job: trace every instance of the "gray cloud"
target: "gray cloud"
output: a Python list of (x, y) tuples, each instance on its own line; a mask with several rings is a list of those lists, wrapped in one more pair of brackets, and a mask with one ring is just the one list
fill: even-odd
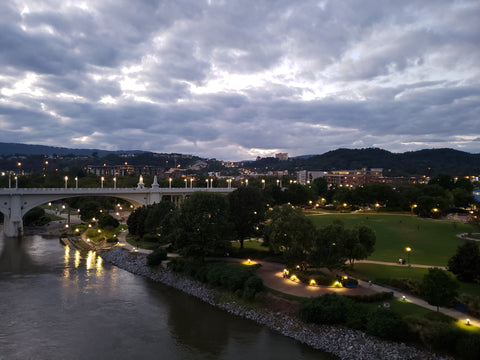
[(293, 155), (320, 153), (340, 147), (381, 147), (395, 152), (430, 147), (450, 147), (480, 153), (478, 122), (480, 102), (480, 50), (478, 46), (480, 5), (475, 0), (447, 1), (301, 1), (243, 1), (198, 0), (168, 1), (85, 1), (79, 4), (46, 0), (18, 1), (0, 3), (0, 141), (79, 147), (93, 147), (191, 153), (228, 160), (244, 159), (285, 151)]

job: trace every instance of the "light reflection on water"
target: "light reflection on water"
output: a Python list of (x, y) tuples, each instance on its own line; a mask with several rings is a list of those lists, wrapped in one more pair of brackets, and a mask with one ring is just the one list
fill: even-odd
[(268, 330), (251, 322), (230, 315), (198, 300), (172, 289), (131, 274), (104, 262), (96, 252), (81, 252), (61, 245), (57, 239), (48, 239), (38, 236), (26, 237), (20, 241), (16, 239), (4, 239), (0, 234), (0, 359), (133, 359), (234, 359), (257, 358), (261, 353), (263, 359), (330, 359), (333, 358)]

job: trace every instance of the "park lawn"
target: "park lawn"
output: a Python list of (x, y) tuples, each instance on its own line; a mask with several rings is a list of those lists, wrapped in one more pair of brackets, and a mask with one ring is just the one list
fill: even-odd
[[(353, 270), (349, 270), (349, 274), (353, 277), (365, 280), (370, 280), (375, 282), (380, 279), (392, 279), (394, 278), (399, 279), (404, 278), (413, 280), (422, 281), (424, 276), (428, 273), (428, 268), (418, 268), (403, 266), (396, 266), (375, 264), (363, 263), (358, 263), (354, 265)], [(459, 293), (462, 293), (471, 295), (480, 296), (480, 285), (471, 283), (459, 282)]]
[(127, 233), (126, 240), (130, 245), (131, 245), (138, 248), (149, 250), (154, 250), (158, 248), (160, 244), (157, 242), (140, 241), (136, 241), (134, 237), (132, 235), (128, 234)]
[[(407, 259), (413, 264), (420, 264), (436, 266), (446, 266), (449, 260), (456, 252), (458, 246), (465, 242), (455, 235), (462, 233), (467, 233), (476, 231), (471, 225), (459, 222), (440, 220), (426, 219), (415, 216), (400, 214), (368, 214), (352, 214), (318, 215), (309, 217), (318, 228), (330, 224), (336, 219), (342, 220), (348, 229), (357, 225), (367, 225), (375, 231), (377, 239), (374, 253), (367, 259), (372, 260), (390, 262), (397, 262), (399, 258)], [(408, 256), (405, 250), (407, 246), (412, 249)]]
[[(269, 249), (267, 246), (263, 246), (263, 243), (255, 240), (244, 240), (244, 248), (247, 249), (253, 249), (261, 251), (269, 251)], [(239, 249), (240, 247), (240, 241), (232, 241), (231, 244), (233, 248), (235, 248)]]

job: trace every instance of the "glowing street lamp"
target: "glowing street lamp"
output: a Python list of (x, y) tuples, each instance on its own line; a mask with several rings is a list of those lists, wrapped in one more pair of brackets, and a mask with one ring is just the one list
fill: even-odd
[(173, 178), (169, 178), (169, 189), (171, 189), (172, 179)]
[(412, 249), (410, 247), (406, 247), (405, 249), (407, 253), (407, 264), (410, 264), (410, 253)]
[(67, 189), (68, 177), (69, 176), (65, 176), (64, 178), (65, 182), (65, 189)]
[(208, 190), (209, 184), (209, 180), (208, 179), (204, 180), (206, 181), (206, 186)]
[(114, 185), (114, 189), (116, 189), (117, 182), (117, 178), (115, 176), (113, 179)]
[(102, 175), (101, 180), (101, 188), (103, 188), (103, 184), (105, 179)]
[(78, 189), (78, 177), (75, 177), (76, 189)]
[(184, 180), (185, 184), (185, 188), (187, 188), (187, 184), (188, 180), (185, 178)]
[(261, 181), (262, 185), (262, 189), (265, 189), (265, 179), (262, 179)]

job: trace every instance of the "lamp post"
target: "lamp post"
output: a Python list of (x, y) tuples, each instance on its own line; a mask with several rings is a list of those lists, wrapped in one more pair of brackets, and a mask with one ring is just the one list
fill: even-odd
[(193, 188), (193, 178), (190, 178), (190, 188)]
[(246, 179), (245, 182), (246, 186), (248, 186), (248, 179)]
[(18, 188), (18, 175), (16, 175), (15, 178), (15, 188)]
[(265, 189), (265, 179), (262, 179), (261, 181), (262, 185), (262, 189)]
[(78, 177), (75, 177), (75, 182), (76, 186), (75, 184), (77, 190), (78, 188)]
[(171, 189), (172, 179), (173, 178), (169, 178), (169, 189)]
[(67, 189), (68, 185), (68, 176), (66, 176), (64, 177), (65, 183), (65, 189)]
[(117, 185), (116, 181), (117, 183), (117, 179), (115, 176), (113, 179), (114, 185), (114, 189), (116, 189), (116, 183)]
[(103, 188), (103, 184), (105, 179), (102, 175), (101, 180), (101, 188)]
[(410, 247), (406, 247), (405, 249), (407, 253), (407, 264), (410, 264), (410, 253), (412, 249)]
[(208, 190), (209, 187), (209, 180), (208, 179), (204, 180), (206, 181), (206, 186)]
[(210, 181), (210, 188), (213, 188), (213, 178), (211, 178)]
[(187, 184), (188, 180), (186, 178), (184, 179), (185, 185), (185, 190), (187, 188)]

